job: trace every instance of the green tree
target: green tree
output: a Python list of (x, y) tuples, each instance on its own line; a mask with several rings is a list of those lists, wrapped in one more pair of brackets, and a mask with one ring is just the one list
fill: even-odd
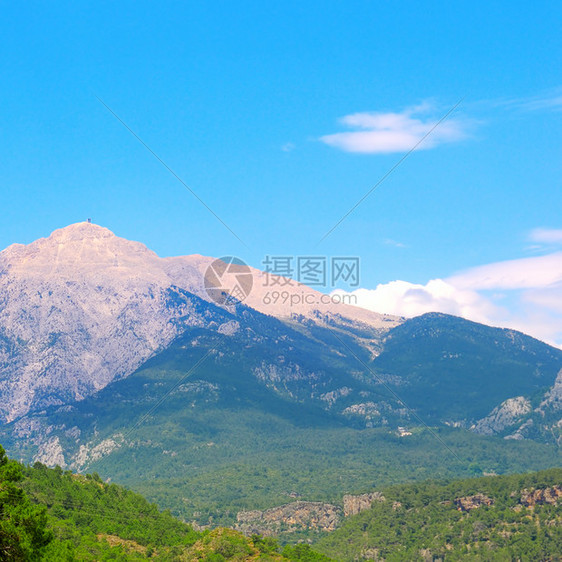
[(330, 562), (331, 559), (325, 555), (314, 551), (308, 544), (301, 543), (296, 545), (286, 545), (282, 552), (282, 555), (292, 561), (313, 562)]
[(0, 560), (23, 561), (40, 560), (43, 551), (53, 537), (52, 533), (47, 530), (47, 515), (46, 508), (32, 505), (25, 493), (15, 483), (20, 481), (23, 477), (21, 467), (17, 462), (8, 459), (4, 449), (0, 445)]

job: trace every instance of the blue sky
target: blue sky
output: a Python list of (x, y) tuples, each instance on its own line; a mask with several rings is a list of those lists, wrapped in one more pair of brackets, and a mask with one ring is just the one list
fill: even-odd
[[(90, 217), (121, 236), (142, 241), (161, 255), (198, 253), (215, 256), (235, 254), (259, 268), (265, 255), (360, 255), (363, 288), (370, 289), (399, 280), (425, 287), (430, 279), (447, 279), (478, 266), (557, 253), (556, 233), (561, 228), (562, 38), (559, 32), (562, 6), (551, 2), (424, 2), (221, 2), (208, 3), (28, 3), (3, 6), (1, 106), (0, 113), (1, 203), (0, 246), (30, 241), (64, 225)], [(320, 239), (409, 149), (409, 143), (424, 134), (461, 99), (459, 107), (321, 244)], [(100, 96), (206, 203), (248, 246), (241, 245), (95, 98)], [(521, 315), (521, 293), (517, 294), (509, 308), (510, 314)], [(551, 233), (549, 243), (534, 240), (539, 227)], [(562, 342), (555, 318), (553, 330), (541, 337)]]

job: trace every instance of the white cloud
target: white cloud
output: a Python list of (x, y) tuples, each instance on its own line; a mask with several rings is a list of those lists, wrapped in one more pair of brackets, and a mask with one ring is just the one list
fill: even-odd
[(562, 229), (555, 229), (537, 228), (532, 230), (529, 236), (529, 238), (532, 242), (548, 244), (562, 244)]
[(291, 142), (288, 142), (281, 146), (281, 150), (285, 152), (290, 152), (294, 150), (296, 148), (295, 144)]
[(562, 251), (548, 255), (494, 263), (470, 269), (445, 279), (434, 279), (424, 285), (398, 281), (378, 285), (375, 289), (360, 289), (353, 291), (358, 306), (379, 312), (412, 317), (428, 312), (441, 312), (455, 315), (484, 324), (515, 329), (562, 348)]
[[(424, 103), (418, 106), (404, 110), (400, 113), (391, 112), (387, 113), (368, 112), (351, 114), (340, 119), (341, 124), (357, 130), (326, 135), (320, 137), (321, 142), (348, 152), (369, 153), (382, 153), (407, 152), (420, 143), (416, 150), (429, 149), (441, 144), (458, 141), (466, 138), (469, 125), (469, 121), (458, 119), (448, 119), (436, 126), (440, 119), (427, 116), (431, 108), (430, 104)], [(431, 133), (421, 143), (420, 142), (427, 133)]]
[[(380, 284), (374, 289), (357, 289), (351, 293), (357, 297), (357, 306), (378, 312), (383, 313), (409, 317), (417, 316), (429, 312), (441, 312), (472, 319), (479, 322), (488, 323), (491, 316), (497, 313), (497, 307), (491, 302), (474, 291), (460, 289), (441, 279), (434, 279), (423, 285), (398, 280), (385, 284)], [(345, 292), (337, 289), (335, 293), (341, 294)]]

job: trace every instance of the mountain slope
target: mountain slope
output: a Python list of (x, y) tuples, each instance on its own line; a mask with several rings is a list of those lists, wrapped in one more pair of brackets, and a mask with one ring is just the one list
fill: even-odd
[(190, 526), (176, 519), (166, 512), (161, 513), (155, 505), (148, 502), (141, 496), (114, 484), (106, 484), (96, 475), (77, 475), (57, 469), (50, 469), (38, 463), (31, 467), (22, 467), (23, 479), (21, 486), (33, 503), (47, 507), (49, 526), (55, 537), (44, 553), (44, 560), (98, 560), (114, 557), (119, 559), (134, 560), (145, 559), (153, 553), (158, 559), (171, 560), (187, 547), (195, 543), (202, 536)]
[[(203, 328), (191, 328), (129, 377), (115, 382), (82, 401), (25, 416), (3, 427), (1, 438), (15, 457), (84, 470), (93, 470), (133, 487), (182, 517), (206, 524), (211, 520), (232, 524), (238, 511), (274, 507), (294, 497), (317, 501), (339, 501), (345, 492), (359, 492), (374, 485), (422, 478), (534, 469), (558, 465), (561, 459), (559, 449), (538, 444), (480, 437), (466, 431), (435, 427), (427, 430), (365, 366), (373, 359), (368, 350), (349, 333), (339, 332), (337, 340), (331, 328), (315, 326), (312, 337), (239, 304), (235, 315), (223, 319), (238, 323), (225, 333)], [(414, 435), (399, 436), (395, 427), (406, 423)], [(529, 363), (526, 367), (531, 375), (536, 365)], [(383, 412), (384, 419), (374, 413), (375, 408)], [(418, 416), (427, 414), (420, 406)], [(405, 386), (395, 386), (400, 394)], [(387, 372), (387, 381), (395, 381)]]
[(117, 238), (109, 230), (87, 223), (82, 223), (55, 232), (47, 239), (41, 239), (28, 246), (12, 245), (0, 254), (0, 417), (9, 420), (34, 408), (63, 403), (89, 395), (115, 379), (129, 374), (153, 353), (163, 348), (179, 334), (185, 325), (207, 325), (213, 306), (206, 309), (199, 300), (184, 292), (180, 301), (163, 272), (153, 265), (159, 258), (142, 245)]
[(554, 384), (558, 372), (562, 367), (562, 351), (516, 331), (491, 327), (444, 314), (430, 313), (408, 320), (388, 333), (382, 343), (382, 351), (373, 364), (379, 371), (391, 373), (399, 377), (400, 395), (409, 405), (429, 418), (458, 423), (469, 426), (471, 422), (484, 416), (506, 399), (517, 395), (531, 396), (538, 393), (543, 393)]

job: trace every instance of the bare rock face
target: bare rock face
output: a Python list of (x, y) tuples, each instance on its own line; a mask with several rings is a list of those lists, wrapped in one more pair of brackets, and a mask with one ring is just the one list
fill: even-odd
[[(117, 237), (107, 229), (91, 223), (76, 223), (28, 245), (15, 244), (0, 252), (0, 423), (12, 421), (30, 411), (81, 399), (101, 389), (114, 380), (127, 376), (155, 353), (163, 349), (189, 326), (213, 327), (224, 334), (233, 336), (240, 327), (235, 320), (225, 321), (224, 310), (210, 299), (204, 287), (204, 273), (215, 259), (198, 255), (167, 258), (160, 258), (142, 244)], [(264, 273), (253, 269), (254, 289), (245, 304), (265, 313), (292, 322), (296, 315), (318, 323), (338, 316), (340, 322), (366, 325), (374, 333), (386, 331), (402, 321), (398, 318), (377, 314), (350, 306), (322, 305), (319, 293), (303, 286), (287, 286), (288, 290), (299, 296), (305, 292), (311, 297), (301, 306), (298, 299), (291, 299), (291, 307), (270, 306), (264, 296), (270, 288), (263, 284)]]
[(63, 450), (58, 437), (52, 437), (41, 445), (39, 452), (35, 459), (36, 461), (49, 466), (57, 466), (65, 467), (66, 465)]
[(501, 405), (497, 407), (486, 417), (478, 421), (471, 429), (476, 433), (484, 435), (492, 435), (500, 432), (516, 423), (522, 417), (530, 413), (532, 408), (529, 400), (522, 396), (505, 400)]
[(293, 532), (306, 530), (325, 531), (334, 531), (340, 523), (343, 514), (340, 506), (318, 502), (297, 501), (292, 503), (262, 511), (247, 511), (238, 513), (236, 529), (247, 535), (256, 533), (270, 536), (285, 532)]
[(371, 508), (372, 503), (375, 501), (385, 501), (385, 498), (381, 492), (374, 492), (358, 495), (343, 495), (343, 504), (344, 514), (346, 517), (354, 515)]
[(311, 530), (327, 532), (335, 530), (340, 524), (344, 517), (355, 515), (365, 510), (370, 509), (373, 502), (378, 501), (382, 502), (387, 501), (380, 491), (358, 495), (344, 495), (343, 500), (343, 508), (328, 503), (299, 501), (262, 511), (257, 510), (238, 512), (236, 529), (247, 535), (256, 533), (268, 536), (276, 535), (280, 533), (287, 533)]
[(454, 503), (460, 511), (468, 511), (479, 508), (483, 506), (490, 506), (494, 504), (494, 500), (486, 495), (480, 493), (472, 496), (461, 497), (456, 499)]
[(560, 445), (562, 441), (562, 370), (560, 370), (553, 385), (543, 396), (538, 406), (533, 409), (530, 400), (522, 396), (508, 399), (493, 410), (489, 415), (475, 423), (470, 429), (477, 433), (485, 435), (492, 435), (510, 430), (503, 438), (514, 440), (533, 439), (538, 434), (542, 435), (547, 441), (554, 442)]

